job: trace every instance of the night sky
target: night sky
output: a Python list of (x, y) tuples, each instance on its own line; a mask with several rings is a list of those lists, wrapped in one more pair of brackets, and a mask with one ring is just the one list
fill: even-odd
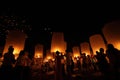
[(30, 25), (31, 25), (32, 29), (29, 35), (30, 35), (31, 40), (33, 40), (33, 41), (47, 44), (50, 43), (51, 32), (55, 31), (58, 32), (58, 31), (66, 33), (65, 34), (65, 41), (66, 41), (72, 44), (76, 44), (75, 45), (85, 41), (88, 41), (90, 36), (94, 34), (101, 33), (101, 31), (105, 24), (112, 21), (120, 19), (120, 16), (115, 14), (112, 14), (110, 13), (111, 11), (91, 9), (88, 8), (82, 9), (72, 7), (74, 8), (69, 7), (71, 8), (64, 7), (66, 8), (53, 8), (49, 7), (43, 8), (35, 8), (29, 7), (31, 8), (3, 8), (2, 11), (2, 15), (15, 16), (23, 17), (24, 16)]

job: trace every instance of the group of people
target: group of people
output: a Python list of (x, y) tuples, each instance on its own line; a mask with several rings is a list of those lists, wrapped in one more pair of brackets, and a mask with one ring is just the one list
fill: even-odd
[[(30, 69), (32, 65), (33, 62), (34, 61), (29, 58), (29, 54), (28, 51), (22, 50), (21, 50), (17, 59), (15, 61), (15, 55), (13, 54), (14, 50), (14, 47), (13, 46), (9, 46), (8, 51), (9, 52), (7, 52), (3, 55), (3, 59), (2, 66), (0, 68), (0, 75), (1, 79), (6, 80), (30, 80), (32, 75), (31, 74), (31, 69)], [(120, 70), (120, 50), (116, 49), (112, 44), (108, 44), (107, 46), (107, 50), (105, 52), (103, 48), (100, 48), (99, 51), (96, 51), (96, 55), (94, 57), (97, 59), (96, 64), (99, 68), (99, 69), (107, 78), (112, 76), (116, 78), (119, 78)], [(87, 60), (87, 55), (86, 57), (84, 53), (84, 56), (82, 56), (83, 62), (82, 61), (83, 66), (82, 67), (84, 70), (85, 68), (89, 70), (89, 68), (92, 63), (92, 62), (87, 66), (86, 67), (87, 63), (87, 62), (91, 61), (89, 60)], [(72, 63), (71, 65), (67, 65), (67, 72), (73, 73), (74, 65), (74, 63), (72, 59), (70, 59)], [(65, 72), (64, 66), (66, 65), (63, 65), (62, 72), (62, 74), (66, 74), (65, 73), (64, 70)], [(80, 67), (82, 65), (78, 65), (78, 68), (82, 68)], [(88, 56), (89, 59), (90, 59), (90, 56)], [(80, 64), (79, 60), (78, 63)], [(107, 57), (108, 59), (105, 58)], [(57, 60), (61, 60), (59, 59), (58, 59)], [(57, 61), (59, 62), (61, 61)], [(69, 63), (68, 61), (67, 63)]]
[(80, 71), (82, 71), (86, 73), (93, 71), (99, 71), (105, 76), (103, 77), (108, 79), (116, 78), (116, 79), (120, 78), (119, 75), (120, 77), (120, 50), (119, 50), (112, 45), (113, 44), (109, 44), (108, 43), (107, 48), (105, 52), (104, 48), (100, 48), (99, 51), (96, 51), (96, 55), (91, 56), (87, 55), (87, 57), (84, 52), (83, 54), (77, 62), (78, 67)]
[(1, 79), (6, 80), (29, 80), (30, 76), (30, 66), (32, 61), (31, 60), (29, 57), (28, 52), (24, 50), (21, 50), (17, 59), (15, 61), (15, 55), (13, 54), (14, 50), (14, 47), (13, 46), (9, 46), (8, 51), (9, 52), (6, 52), (3, 56), (3, 61), (0, 69), (0, 73)]

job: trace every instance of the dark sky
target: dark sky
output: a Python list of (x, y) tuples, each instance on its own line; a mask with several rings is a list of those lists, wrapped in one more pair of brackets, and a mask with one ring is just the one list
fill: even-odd
[[(58, 8), (47, 6), (49, 7), (40, 8), (42, 7), (33, 8), (35, 7), (28, 7), (10, 8), (4, 8), (2, 9), (3, 13), (1, 14), (6, 15), (24, 16), (26, 16), (27, 17), (29, 21), (32, 26), (33, 30), (32, 30), (34, 34), (32, 36), (37, 39), (39, 34), (42, 36), (41, 32), (47, 32), (47, 31), (51, 32), (56, 31), (60, 31), (65, 33), (65, 40), (71, 43), (79, 43), (84, 41), (88, 41), (89, 37), (94, 34), (100, 33), (104, 25), (105, 24), (112, 21), (120, 19), (120, 16), (114, 12), (114, 14), (112, 14), (112, 11), (107, 9), (101, 8), (103, 9), (97, 8), (88, 8), (90, 7), (84, 8), (86, 7), (81, 8), (71, 7), (66, 7)], [(47, 37), (46, 35), (45, 39)], [(43, 41), (45, 41), (44, 38)]]
[[(45, 11), (45, 14), (44, 12), (39, 15), (39, 13), (35, 15), (31, 16), (31, 20), (33, 20), (33, 21), (36, 26), (34, 26), (34, 29), (38, 30), (41, 27), (38, 25), (43, 24), (47, 24), (51, 31), (61, 31), (65, 33), (65, 38), (68, 42), (75, 43), (79, 43), (84, 41), (88, 41), (89, 37), (90, 36), (94, 34), (101, 33), (101, 31), (105, 24), (112, 21), (119, 20), (120, 20), (120, 16), (115, 14), (109, 14), (109, 12), (101, 12), (101, 13), (94, 11), (84, 11), (74, 10), (70, 9), (72, 10), (63, 10), (57, 11), (59, 10), (54, 11), (50, 10), (51, 11)], [(39, 28), (36, 28), (37, 27)]]

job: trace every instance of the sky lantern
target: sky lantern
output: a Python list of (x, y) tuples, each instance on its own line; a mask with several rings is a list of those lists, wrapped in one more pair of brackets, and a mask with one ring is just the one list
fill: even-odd
[(110, 43), (114, 45), (114, 47), (120, 50), (120, 21), (113, 21), (115, 22), (108, 23), (104, 26), (102, 30), (103, 32), (103, 34), (108, 44)]
[(35, 52), (34, 57), (37, 58), (43, 58), (43, 45), (41, 44), (37, 44), (35, 47)]
[(99, 51), (100, 48), (104, 48), (105, 51), (106, 49), (106, 48), (103, 38), (100, 34), (96, 34), (91, 36), (90, 35), (89, 41), (90, 39), (90, 44), (93, 51), (93, 54), (96, 55), (96, 51)]
[(84, 42), (80, 44), (81, 53), (86, 53), (86, 55), (90, 55), (90, 46), (88, 42)]
[(52, 53), (58, 51), (62, 53), (65, 53), (66, 47), (66, 42), (64, 40), (64, 33), (62, 32), (53, 32), (52, 36), (51, 47), (51, 51)]
[(80, 47), (79, 46), (75, 46), (72, 48), (73, 52), (73, 57), (80, 57)]
[(46, 51), (46, 55), (44, 59), (44, 62), (48, 62), (50, 60), (54, 61), (55, 59), (53, 55), (53, 53), (51, 53), (49, 49), (47, 50)]
[(14, 52), (12, 53), (16, 56), (14, 57), (17, 58), (19, 54), (20, 51), (24, 49), (25, 41), (27, 37), (27, 35), (21, 31), (17, 30), (11, 30), (10, 32), (9, 30), (7, 37), (4, 49), (3, 54), (4, 56), (4, 52), (5, 54), (8, 50), (8, 48), (11, 44), (14, 48)]
[(73, 52), (72, 58), (75, 64), (76, 62), (77, 64), (77, 60), (80, 60), (80, 47), (78, 46), (73, 46), (72, 50)]
[(49, 51), (51, 50), (46, 50), (46, 58), (48, 59), (52, 59), (53, 58), (53, 54)]

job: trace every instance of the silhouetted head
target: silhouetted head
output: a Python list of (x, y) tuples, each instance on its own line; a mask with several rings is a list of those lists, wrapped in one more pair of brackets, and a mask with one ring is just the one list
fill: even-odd
[(97, 50), (96, 52), (97, 56), (99, 53)]
[(107, 47), (109, 49), (114, 49), (114, 48), (113, 44), (108, 44)]
[(98, 49), (101, 51), (99, 52), (104, 52), (104, 49), (102, 48)]
[(9, 52), (13, 52), (14, 50), (13, 46), (9, 46), (8, 50)]
[(57, 56), (61, 53), (58, 51), (56, 51)]
[(21, 56), (25, 54), (25, 51), (23, 50), (21, 50), (19, 54), (19, 56)]
[(83, 53), (83, 56), (86, 56), (86, 53)]

